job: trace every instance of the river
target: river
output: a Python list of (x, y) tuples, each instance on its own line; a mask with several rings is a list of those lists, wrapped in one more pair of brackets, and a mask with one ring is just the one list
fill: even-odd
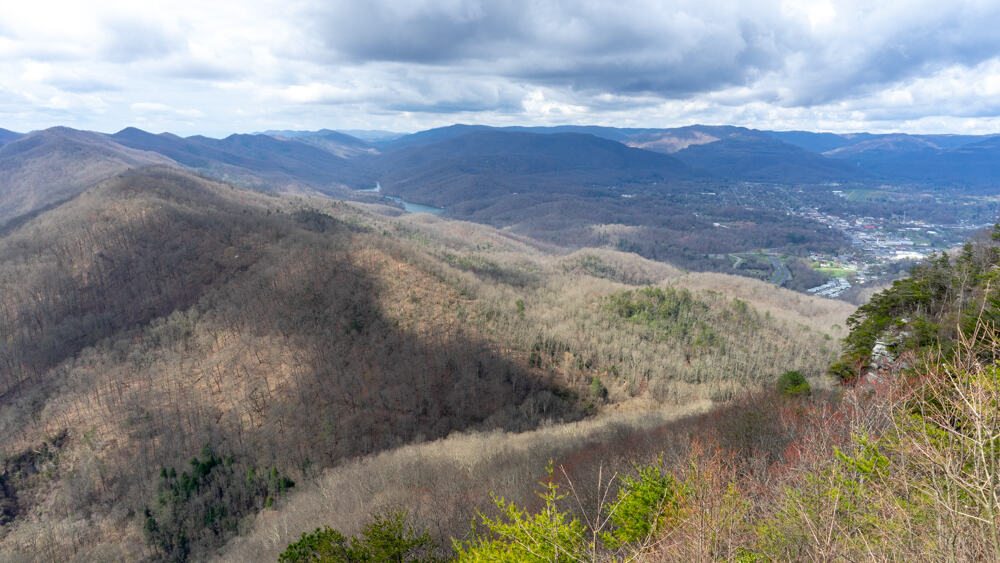
[[(382, 195), (386, 198), (390, 200), (401, 204), (406, 212), (415, 213), (428, 213), (436, 215), (444, 214), (445, 209), (407, 201), (394, 196)], [(379, 181), (374, 188), (362, 189), (360, 191), (381, 193), (381, 187)]]

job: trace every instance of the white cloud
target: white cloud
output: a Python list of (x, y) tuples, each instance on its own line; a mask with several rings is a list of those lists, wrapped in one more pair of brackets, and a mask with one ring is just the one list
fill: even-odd
[(136, 114), (169, 114), (184, 117), (201, 117), (205, 114), (201, 111), (196, 109), (185, 109), (172, 107), (165, 104), (153, 102), (137, 102), (130, 104), (129, 108)]
[(6, 2), (0, 17), (0, 127), (27, 130), (59, 124), (110, 131), (139, 122), (158, 130), (219, 135), (270, 128), (382, 128), (412, 130), (459, 121), (510, 124), (584, 123), (637, 126), (673, 126), (696, 122), (729, 123), (765, 128), (906, 130), (995, 132), (1000, 110), (1000, 6), (990, 2), (869, 2), (861, 0), (765, 0), (754, 3), (718, 0), (639, 0), (562, 2), (555, 0), (416, 0), (213, 2), (185, 0), (66, 2)]

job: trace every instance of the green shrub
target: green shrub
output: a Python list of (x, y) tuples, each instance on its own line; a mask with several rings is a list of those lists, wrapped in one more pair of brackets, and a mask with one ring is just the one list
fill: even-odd
[(793, 370), (786, 372), (779, 377), (777, 383), (777, 389), (779, 393), (787, 397), (793, 397), (806, 396), (811, 394), (811, 388), (808, 382), (800, 372)]
[(375, 516), (373, 521), (365, 526), (359, 535), (349, 539), (337, 530), (328, 527), (318, 528), (313, 533), (303, 533), (299, 541), (289, 545), (278, 557), (280, 563), (303, 563), (308, 562), (341, 563), (395, 562), (402, 563), (432, 562), (440, 560), (434, 555), (439, 545), (427, 532), (418, 535), (407, 522), (407, 515), (404, 511)]
[(614, 531), (604, 532), (601, 536), (605, 544), (612, 549), (617, 549), (628, 544), (634, 544), (643, 542), (662, 532), (672, 521), (678, 518), (681, 510), (682, 491), (680, 485), (671, 474), (664, 475), (658, 467), (652, 465), (638, 468), (638, 477), (621, 476), (622, 486), (619, 490), (616, 501), (605, 506), (605, 512), (609, 514)]
[(294, 486), (294, 482), (281, 474), (274, 468), (258, 477), (254, 469), (233, 461), (232, 457), (218, 457), (209, 444), (202, 449), (202, 458), (194, 457), (190, 460), (188, 470), (179, 472), (173, 467), (162, 469), (154, 500), (144, 511), (144, 531), (147, 542), (158, 552), (154, 559), (185, 561), (194, 547), (214, 547), (220, 545), (236, 533), (240, 519), (270, 505), (286, 491)]
[(481, 523), (489, 530), (484, 534), (478, 534), (468, 542), (453, 542), (459, 562), (574, 562), (585, 558), (587, 547), (585, 527), (575, 518), (557, 509), (556, 502), (567, 495), (558, 492), (559, 486), (552, 481), (553, 468), (550, 462), (548, 468), (549, 480), (541, 483), (545, 491), (538, 494), (546, 503), (541, 512), (533, 515), (520, 508), (516, 504), (494, 496), (493, 500), (502, 516), (492, 519), (480, 513)]
[(599, 377), (595, 375), (592, 379), (590, 387), (590, 394), (593, 399), (598, 400), (606, 399), (608, 395), (608, 391)]

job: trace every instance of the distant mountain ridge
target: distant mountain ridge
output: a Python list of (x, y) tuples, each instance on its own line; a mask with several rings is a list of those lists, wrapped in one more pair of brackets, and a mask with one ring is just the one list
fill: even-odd
[(23, 134), (12, 131), (5, 129), (0, 128), (0, 146), (1, 146), (17, 139), (23, 136)]
[(398, 193), (440, 205), (449, 205), (472, 198), (495, 197), (522, 192), (542, 191), (551, 192), (573, 191), (593, 185), (603, 186), (625, 182), (657, 182), (693, 179), (697, 174), (675, 157), (634, 148), (589, 134), (569, 133), (542, 134), (474, 127), (455, 127), (430, 132), (399, 145), (389, 146), (385, 155), (377, 161), (380, 182), (387, 193)]
[(369, 144), (377, 144), (386, 143), (398, 138), (408, 135), (408, 133), (397, 132), (384, 130), (354, 129), (335, 130), (325, 128), (317, 130), (267, 130), (255, 133), (256, 134), (293, 138), (305, 137), (323, 135), (334, 133), (355, 139), (354, 140)]
[(103, 179), (131, 168), (158, 164), (176, 166), (177, 162), (158, 152), (133, 149), (117, 143), (102, 134), (75, 130), (63, 127), (57, 127), (20, 136), (0, 146), (0, 226), (18, 216), (33, 212), (74, 196)]
[[(1000, 184), (1000, 136), (883, 134), (879, 135), (864, 134), (856, 136), (844, 136), (848, 143), (822, 152), (824, 156), (849, 162), (859, 169), (882, 181), (963, 187), (967, 189), (979, 190)], [(807, 144), (815, 141), (802, 136)]]
[(367, 141), (345, 133), (328, 129), (323, 129), (316, 131), (284, 130), (275, 130), (256, 133), (252, 135), (264, 135), (284, 140), (290, 140), (315, 146), (342, 158), (350, 158), (364, 154), (377, 154), (377, 150)]
[[(332, 194), (339, 189), (369, 187), (383, 175), (396, 180), (400, 174), (392, 168), (402, 163), (410, 167), (423, 157), (422, 168), (443, 168), (475, 154), (492, 154), (491, 175), (501, 184), (506, 174), (519, 175), (546, 160), (553, 166), (566, 158), (563, 144), (577, 142), (564, 135), (586, 135), (647, 152), (669, 155), (690, 168), (684, 178), (706, 181), (747, 181), (792, 184), (800, 183), (892, 181), (984, 185), (1000, 179), (1000, 169), (991, 163), (1000, 156), (987, 135), (842, 134), (804, 131), (765, 131), (733, 126), (694, 125), (674, 128), (621, 128), (600, 126), (504, 127), (458, 124), (405, 135), (381, 131), (354, 131), (370, 140), (325, 128), (317, 131), (276, 130), (217, 139), (198, 135), (184, 138), (170, 133), (153, 134), (130, 126), (107, 137), (122, 147), (156, 153), (172, 161), (230, 181), (263, 188), (286, 190), (316, 190)], [(557, 142), (526, 148), (513, 143), (475, 148), (467, 145), (498, 139), (490, 135), (468, 136), (480, 132), (559, 136)], [(401, 158), (399, 152), (465, 137), (454, 155), (431, 149), (421, 155), (411, 151)], [(0, 128), (0, 147), (23, 139), (26, 135)], [(466, 174), (471, 163), (465, 162), (452, 174)], [(45, 131), (68, 134), (72, 129), (55, 128)], [(518, 137), (525, 142), (532, 137)]]
[(423, 131), (399, 138), (382, 146), (383, 153), (391, 153), (415, 146), (424, 146), (481, 131), (518, 132), (549, 135), (568, 134), (587, 134), (642, 150), (670, 155), (696, 170), (703, 179), (710, 181), (728, 179), (785, 183), (811, 183), (833, 181), (860, 181), (866, 178), (867, 172), (857, 167), (784, 141), (766, 132), (731, 126), (709, 126), (697, 125), (668, 129), (638, 128), (618, 128), (591, 126), (523, 127), (504, 127), (496, 128), (479, 125), (458, 124), (447, 127)]
[(0, 128), (0, 164), (1, 222), (68, 197), (96, 181), (130, 167), (163, 164), (188, 167), (208, 176), (260, 189), (297, 192), (315, 191), (340, 197), (349, 197), (351, 188), (367, 188), (380, 181), (388, 193), (447, 207), (474, 200), (508, 197), (516, 193), (605, 193), (615, 185), (643, 185), (662, 193), (668, 183), (686, 182), (707, 185), (743, 181), (793, 185), (837, 182), (936, 185), (982, 190), (1000, 184), (1000, 137), (987, 135), (842, 134), (804, 131), (765, 131), (733, 126), (694, 125), (675, 128), (620, 128), (600, 126), (506, 127), (460, 124), (407, 134), (360, 130), (370, 141), (329, 129), (314, 131), (270, 131), (259, 134), (234, 134), (222, 139), (147, 132), (131, 126), (111, 135), (59, 127), (23, 134)]
[(266, 135), (237, 134), (221, 139), (198, 136), (183, 138), (167, 133), (156, 135), (130, 127), (109, 136), (117, 142), (132, 148), (159, 152), (186, 166), (215, 172), (226, 178), (234, 178), (245, 183), (271, 184), (280, 187), (298, 185), (326, 192), (333, 188), (366, 186), (373, 183), (359, 168), (351, 164), (348, 159), (309, 143)]

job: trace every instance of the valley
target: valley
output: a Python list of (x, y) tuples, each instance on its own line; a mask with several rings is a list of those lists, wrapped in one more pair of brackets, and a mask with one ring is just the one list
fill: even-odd
[(431, 563), (1000, 562), (1000, 44), (999, 2), (693, 1), (405, 0), (150, 2), (44, 1), (3, 3), (0, 16), (0, 563)]
[[(0, 279), (3, 287), (0, 362), (4, 367), (2, 435), (5, 460), (28, 454), (53, 435), (69, 434), (27, 470), (7, 470), (9, 526), (0, 545), (5, 559), (42, 549), (51, 558), (156, 555), (205, 557), (233, 535), (237, 520), (223, 520), (199, 534), (147, 543), (138, 514), (147, 509), (160, 473), (204, 452), (232, 460), (243, 470), (272, 467), (301, 486), (358, 456), (446, 437), (456, 431), (518, 431), (589, 417), (601, 411), (629, 413), (719, 403), (766, 384), (773, 377), (775, 360), (817, 378), (837, 354), (838, 329), (852, 308), (739, 277), (681, 272), (672, 266), (607, 249), (559, 250), (519, 235), (375, 204), (347, 204), (316, 196), (262, 194), (162, 167), (122, 172), (16, 227), (0, 244)], [(263, 506), (265, 495), (228, 505), (234, 518), (245, 518)], [(155, 509), (157, 530), (176, 524)], [(72, 528), (65, 541), (39, 532)]]
[[(370, 515), (405, 507), (409, 520), (441, 542), (461, 537), (491, 493), (531, 508), (547, 460), (555, 460), (568, 482), (628, 472), (638, 463), (681, 463), (705, 439), (752, 465), (727, 465), (760, 479), (787, 461), (787, 449), (821, 426), (817, 418), (798, 428), (783, 421), (799, 407), (772, 409), (775, 380), (793, 372), (814, 395), (809, 409), (841, 408), (835, 398), (849, 389), (828, 376), (858, 321), (855, 306), (842, 299), (904, 275), (916, 260), (968, 241), (996, 208), (982, 193), (912, 197), (925, 187), (880, 188), (855, 174), (848, 184), (811, 181), (847, 170), (793, 146), (803, 183), (772, 182), (776, 168), (743, 167), (739, 181), (703, 171), (716, 137), (732, 135), (718, 159), (782, 148), (760, 134), (736, 128), (659, 131), (600, 130), (601, 135), (459, 127), (367, 142), (334, 132), (191, 138), (127, 129), (113, 135), (60, 130), (11, 136), (0, 149), (0, 169), (12, 170), (0, 246), (0, 445), (2, 449), (0, 558), (197, 560), (271, 558), (320, 523), (358, 534)], [(606, 138), (614, 134), (662, 148), (667, 155)]]
[[(965, 187), (914, 183), (902, 176), (888, 185), (883, 173), (845, 165), (844, 158), (871, 150), (898, 151), (898, 158), (910, 158), (909, 144), (896, 142), (898, 136), (824, 137), (818, 134), (757, 131), (743, 128), (694, 126), (675, 129), (624, 129), (588, 127), (504, 128), (457, 125), (408, 135), (373, 137), (370, 142), (329, 130), (229, 136), (224, 139), (152, 134), (130, 127), (109, 136), (60, 128), (24, 135), (8, 132), (0, 162), (15, 174), (29, 175), (55, 153), (57, 144), (26, 150), (42, 141), (92, 147), (72, 155), (80, 170), (95, 169), (97, 175), (59, 180), (64, 187), (45, 200), (25, 200), (0, 216), (0, 221), (15, 221), (77, 192), (102, 174), (152, 162), (192, 168), (213, 178), (263, 191), (323, 194), (337, 199), (394, 202), (406, 211), (435, 213), (505, 229), (567, 248), (602, 247), (631, 252), (693, 270), (744, 274), (803, 291), (829, 282), (830, 273), (857, 272), (855, 283), (883, 283), (906, 269), (896, 259), (909, 260), (959, 244), (971, 230), (990, 224), (997, 211), (996, 200), (978, 193), (977, 183)], [(942, 155), (965, 143), (980, 147), (981, 137), (915, 138), (914, 142), (941, 144)], [(758, 269), (734, 258), (764, 251), (774, 255), (781, 265)]]

